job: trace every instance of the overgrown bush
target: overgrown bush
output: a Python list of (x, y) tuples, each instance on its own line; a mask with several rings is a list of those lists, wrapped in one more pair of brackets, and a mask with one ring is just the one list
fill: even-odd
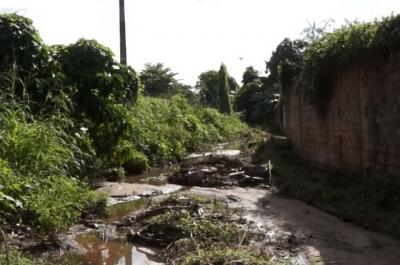
[(22, 223), (42, 231), (47, 231), (67, 228), (79, 219), (82, 213), (104, 210), (105, 203), (104, 199), (90, 191), (88, 186), (82, 182), (90, 177), (104, 176), (108, 172), (143, 172), (151, 165), (180, 160), (187, 151), (193, 151), (204, 142), (209, 143), (225, 140), (247, 129), (235, 116), (223, 116), (215, 110), (192, 107), (184, 97), (176, 96), (168, 100), (142, 97), (141, 92), (142, 88), (139, 78), (133, 69), (116, 63), (110, 50), (93, 40), (80, 40), (72, 45), (48, 47), (44, 45), (30, 20), (16, 15), (0, 15), (0, 147), (0, 218), (11, 224)]
[[(17, 83), (15, 87), (15, 91), (18, 95), (22, 95), (24, 88), (31, 92), (31, 97), (38, 101), (43, 100), (43, 94), (41, 90), (44, 88), (43, 83), (44, 79), (49, 77), (48, 70), (48, 66), (49, 52), (35, 28), (34, 28), (31, 20), (27, 18), (14, 14), (0, 14), (0, 73), (8, 72), (11, 68), (16, 78), (20, 79), (23, 83)], [(5, 85), (0, 82), (0, 87)]]
[(43, 121), (37, 120), (19, 108), (0, 109), (0, 143), (2, 147), (0, 151), (0, 217), (14, 224), (20, 222), (44, 231), (68, 227), (79, 219), (80, 213), (97, 202), (100, 198), (89, 190), (87, 186), (75, 178), (73, 174), (78, 172), (83, 165), (81, 150), (74, 143), (75, 139), (67, 134), (55, 123), (49, 120)]
[(44, 262), (36, 261), (36, 262), (22, 254), (21, 252), (14, 249), (7, 249), (7, 252), (6, 249), (1, 244), (0, 246), (0, 264), (9, 265), (51, 265)]
[(231, 109), (229, 99), (229, 95), (237, 90), (239, 86), (234, 78), (227, 73), (225, 65), (221, 73), (222, 76), (220, 78), (220, 72), (212, 70), (205, 72), (201, 73), (196, 84), (196, 87), (199, 92), (200, 102), (205, 106), (220, 109), (221, 105), (226, 113), (230, 113)]
[(165, 243), (169, 246), (164, 251), (164, 255), (168, 264), (175, 264), (184, 265), (197, 264), (201, 265), (212, 264), (230, 264), (236, 260), (239, 260), (244, 263), (254, 265), (269, 264), (268, 257), (255, 254), (248, 245), (240, 241), (244, 232), (250, 241), (253, 236), (252, 232), (247, 233), (242, 230), (243, 228), (231, 219), (232, 215), (237, 214), (241, 214), (236, 210), (230, 209), (216, 198), (207, 198), (195, 195), (182, 195), (180, 196), (171, 196), (160, 202), (159, 205), (152, 205), (155, 209), (163, 207), (187, 207), (183, 210), (172, 210), (153, 217), (143, 224), (149, 228), (157, 238), (157, 232), (165, 237)]
[(87, 127), (97, 154), (105, 160), (110, 160), (115, 148), (123, 141), (122, 136), (126, 133), (127, 127), (124, 118), (115, 106), (116, 104), (120, 104), (128, 106), (135, 104), (141, 89), (139, 79), (135, 72), (132, 68), (117, 63), (113, 58), (112, 51), (93, 40), (85, 40), (81, 39), (77, 43), (64, 47), (55, 47), (55, 57), (65, 76), (64, 81), (66, 86), (73, 89), (68, 92), (72, 99), (74, 109), (73, 116), (82, 126)]
[(229, 97), (229, 90), (228, 75), (226, 67), (224, 64), (221, 64), (218, 75), (218, 86), (219, 106), (219, 112), (227, 114), (231, 114), (232, 110)]
[[(143, 153), (152, 164), (180, 160), (189, 151), (193, 151), (200, 147), (203, 143), (211, 143), (229, 139), (243, 132), (247, 128), (234, 116), (225, 116), (221, 114), (215, 109), (210, 109), (197, 106), (193, 107), (188, 103), (187, 99), (181, 96), (175, 96), (168, 100), (157, 98), (142, 97), (138, 99), (137, 105), (131, 108), (126, 108), (122, 106), (118, 106), (119, 110), (125, 113), (129, 126), (128, 134), (126, 136), (127, 141), (131, 144), (140, 160), (144, 160)], [(124, 163), (137, 163), (135, 159), (129, 162)], [(139, 163), (144, 165), (144, 162)]]

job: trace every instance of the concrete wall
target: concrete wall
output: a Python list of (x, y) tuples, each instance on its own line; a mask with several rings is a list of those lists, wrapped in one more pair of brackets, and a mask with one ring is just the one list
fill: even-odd
[(377, 173), (400, 175), (400, 53), (385, 60), (381, 59), (374, 59), (342, 71), (338, 75), (334, 84), (333, 94), (326, 113), (323, 118), (310, 103), (308, 98), (303, 95), (303, 91), (284, 90), (284, 121), (286, 134), (292, 142), (294, 147), (303, 159), (314, 164), (330, 167), (336, 169), (369, 175)]

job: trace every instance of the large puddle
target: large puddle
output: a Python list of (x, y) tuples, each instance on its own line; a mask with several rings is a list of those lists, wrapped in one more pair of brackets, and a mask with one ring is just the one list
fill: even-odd
[(149, 198), (140, 198), (142, 199), (138, 199), (119, 203), (115, 204), (110, 207), (109, 213), (109, 217), (107, 218), (107, 222), (108, 224), (112, 224), (113, 222), (121, 220), (122, 218), (130, 213), (146, 208), (151, 201)]
[[(135, 192), (131, 195), (110, 197), (111, 206), (109, 216), (105, 221), (105, 227), (96, 230), (85, 234), (76, 235), (73, 240), (77, 246), (76, 250), (61, 257), (56, 259), (56, 263), (61, 260), (70, 262), (67, 264), (92, 265), (157, 265), (164, 264), (162, 259), (158, 256), (159, 250), (127, 242), (126, 237), (127, 231), (117, 231), (113, 223), (117, 222), (130, 213), (147, 208), (152, 201), (150, 197), (144, 197), (140, 194), (134, 194), (139, 190), (132, 186)], [(118, 186), (113, 190), (126, 189), (129, 185), (136, 184), (146, 184), (158, 189), (164, 194), (171, 193), (181, 189), (181, 186), (168, 184), (167, 177), (175, 168), (156, 168), (142, 174), (129, 176), (124, 181), (127, 185), (119, 184), (111, 184)], [(219, 155), (236, 156), (241, 152), (237, 150), (218, 150), (214, 152), (193, 154), (188, 156), (188, 158), (193, 158), (212, 155), (213, 154)], [(145, 190), (150, 188), (145, 185), (141, 185), (145, 187), (143, 193), (150, 193)], [(131, 190), (127, 189), (126, 194), (132, 194)]]
[(157, 255), (157, 250), (135, 245), (119, 239), (105, 241), (99, 237), (96, 233), (87, 234), (76, 236), (76, 241), (84, 251), (83, 253), (79, 254), (74, 253), (65, 255), (62, 260), (68, 260), (71, 264), (90, 265), (158, 265), (165, 264)]
[(77, 248), (73, 251), (53, 260), (57, 263), (60, 261), (67, 261), (67, 264), (86, 265), (159, 265), (164, 264), (162, 260), (157, 254), (159, 250), (135, 244), (129, 243), (126, 239), (127, 230), (117, 230), (113, 222), (121, 220), (125, 216), (133, 212), (146, 208), (151, 201), (149, 198), (142, 198), (140, 199), (114, 204), (110, 209), (109, 219), (105, 220), (106, 225), (101, 227), (94, 231), (88, 233), (76, 235), (73, 240)]
[(145, 172), (142, 174), (127, 176), (124, 181), (125, 183), (129, 183), (146, 184), (157, 186), (162, 186), (168, 183), (167, 178), (168, 174), (172, 173), (174, 169), (174, 168), (167, 167), (165, 168), (155, 168)]

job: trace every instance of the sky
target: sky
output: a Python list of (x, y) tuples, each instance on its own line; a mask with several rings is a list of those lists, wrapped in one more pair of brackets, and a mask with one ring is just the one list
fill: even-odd
[[(394, 0), (234, 0), (125, 0), (128, 62), (136, 71), (142, 70), (145, 63), (162, 63), (176, 73), (179, 80), (186, 84), (195, 85), (199, 73), (211, 70), (217, 70), (222, 62), (226, 65), (229, 73), (240, 83), (245, 67), (252, 65), (263, 74), (265, 70), (265, 63), (280, 42), (286, 37), (294, 39), (301, 37), (301, 32), (312, 22), (321, 23), (327, 19), (334, 19), (337, 26), (347, 20), (369, 21), (387, 15), (400, 13), (400, 0)], [(0, 0), (0, 13), (14, 12), (31, 18), (46, 44), (67, 44), (75, 42), (80, 38), (94, 39), (111, 48), (118, 60), (119, 56), (119, 0)]]

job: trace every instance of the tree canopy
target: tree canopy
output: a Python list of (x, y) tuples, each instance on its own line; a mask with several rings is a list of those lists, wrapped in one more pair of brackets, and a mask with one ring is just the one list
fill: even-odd
[(243, 77), (242, 82), (243, 86), (257, 79), (259, 79), (259, 72), (252, 67), (254, 66), (248, 66), (243, 74)]
[(180, 89), (179, 83), (175, 77), (178, 74), (173, 72), (170, 68), (166, 67), (161, 63), (155, 64), (146, 64), (143, 70), (141, 71), (140, 76), (141, 81), (144, 86), (144, 94), (148, 96), (161, 97), (169, 97), (177, 93)]
[(232, 112), (229, 96), (229, 90), (228, 75), (226, 67), (224, 64), (221, 64), (218, 74), (218, 86), (219, 106), (219, 112), (227, 114), (231, 114), (231, 110)]

